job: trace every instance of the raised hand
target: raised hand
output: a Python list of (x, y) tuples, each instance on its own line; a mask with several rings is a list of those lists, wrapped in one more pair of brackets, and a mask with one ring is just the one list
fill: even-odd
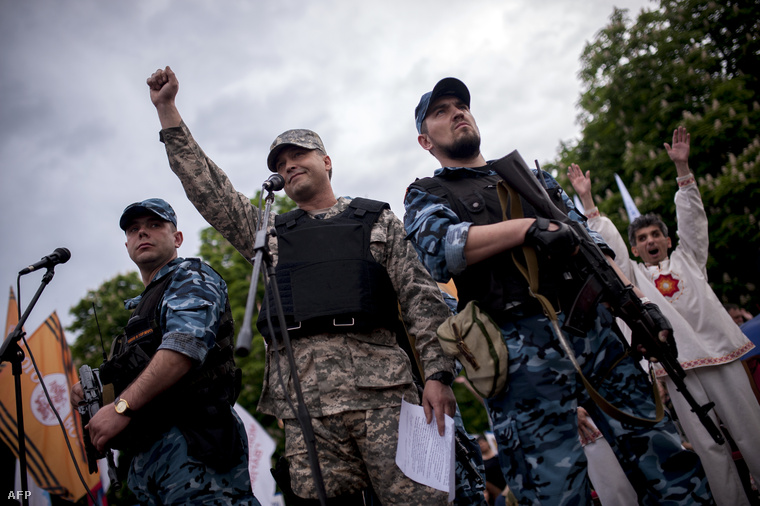
[(586, 209), (590, 209), (596, 206), (595, 205), (591, 193), (591, 186), (590, 171), (588, 171), (584, 174), (578, 165), (574, 163), (571, 163), (567, 170), (567, 175), (581, 202)]
[(591, 188), (590, 171), (588, 171), (584, 174), (578, 165), (573, 163), (567, 168), (567, 173), (571, 183), (577, 194), (581, 197), (587, 194), (590, 194)]
[(157, 110), (159, 118), (162, 128), (176, 127), (180, 125), (182, 119), (175, 105), (175, 98), (179, 89), (179, 83), (175, 74), (168, 65), (163, 69), (157, 69), (146, 81), (150, 91), (150, 98)]
[(157, 106), (162, 103), (166, 103), (174, 100), (179, 88), (179, 83), (176, 76), (169, 66), (166, 66), (165, 69), (157, 69), (146, 81), (150, 89), (150, 95), (152, 103)]
[(673, 133), (672, 146), (667, 143), (663, 144), (669, 156), (676, 166), (679, 176), (687, 175), (689, 172), (688, 161), (690, 150), (690, 135), (683, 126), (679, 126)]

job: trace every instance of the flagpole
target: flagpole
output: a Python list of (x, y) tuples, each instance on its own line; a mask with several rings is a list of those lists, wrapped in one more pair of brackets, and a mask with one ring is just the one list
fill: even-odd
[[(45, 287), (50, 283), (54, 275), (54, 267), (49, 267), (43, 277), (40, 285), (32, 300), (13, 331), (6, 339), (0, 349), (0, 363), (8, 361), (12, 364), (12, 372), (14, 377), (17, 417), (18, 451), (20, 471), (21, 490), (29, 491), (28, 485), (27, 466), (23, 412), (23, 405), (21, 385), (22, 365), (24, 358), (24, 352), (18, 343), (24, 336), (23, 326)], [(27, 494), (22, 494), (22, 506), (28, 506), (28, 499)]]

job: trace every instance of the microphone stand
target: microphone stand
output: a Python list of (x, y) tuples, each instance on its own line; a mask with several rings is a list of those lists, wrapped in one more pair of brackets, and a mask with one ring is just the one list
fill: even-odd
[[(266, 265), (266, 271), (265, 294), (267, 289), (271, 288), (282, 335), (283, 344), (289, 363), (298, 406), (294, 411), (303, 433), (312, 475), (316, 485), (320, 506), (326, 506), (327, 496), (316, 450), (316, 441), (310, 415), (304, 399), (294, 357), (275, 274), (272, 257), (268, 247), (267, 234), (267, 227), (271, 210), (271, 205), (274, 200), (274, 192), (270, 189), (267, 195), (264, 215), (259, 217), (258, 229), (255, 234), (253, 268), (252, 275), (243, 323), (239, 333), (236, 348), (236, 355), (245, 356), (249, 355), (252, 338), (251, 323), (259, 276), (262, 260)], [(273, 355), (279, 367), (279, 359), (276, 333), (272, 331), (272, 338), (275, 351)], [(286, 386), (282, 384), (283, 391), (287, 397)], [(268, 319), (272, 314), (268, 312)]]
[(254, 245), (255, 256), (252, 261), (253, 267), (251, 281), (245, 309), (244, 318), (241, 328), (238, 335), (235, 353), (237, 356), (244, 357), (249, 356), (252, 339), (252, 317), (257, 291), (262, 259), (266, 257), (268, 263), (271, 263), (271, 256), (268, 249), (267, 235), (267, 226), (271, 210), (271, 206), (274, 200), (274, 192), (270, 190), (265, 200), (265, 206), (264, 217), (259, 211), (258, 229), (255, 234)]
[[(25, 334), (22, 328), (44, 289), (54, 276), (54, 267), (49, 267), (43, 276), (40, 286), (14, 329), (5, 340), (0, 351), (0, 362), (11, 362), (14, 380), (16, 404), (17, 422), (18, 451), (20, 468), (21, 491), (28, 492), (27, 464), (23, 412), (23, 405), (21, 383), (22, 365), (25, 355), (18, 343)], [(24, 492), (22, 499), (23, 506), (28, 506), (28, 497)]]

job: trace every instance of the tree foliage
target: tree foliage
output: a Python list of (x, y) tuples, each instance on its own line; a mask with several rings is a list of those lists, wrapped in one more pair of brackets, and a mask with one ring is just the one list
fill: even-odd
[(75, 333), (78, 337), (70, 347), (71, 353), (77, 368), (85, 363), (96, 369), (103, 361), (103, 348), (108, 355), (114, 337), (120, 334), (126, 325), (131, 313), (124, 308), (124, 301), (140, 294), (144, 288), (143, 282), (135, 270), (127, 274), (121, 274), (103, 283), (98, 289), (88, 291), (87, 295), (68, 311), (74, 318), (72, 323), (66, 327), (67, 331)]
[[(554, 168), (564, 168), (572, 161), (592, 171), (592, 188), (601, 211), (606, 213), (624, 234), (628, 224), (619, 193), (612, 191), (615, 172), (624, 180), (640, 211), (659, 214), (669, 226), (676, 244), (674, 194), (677, 189), (675, 169), (662, 144), (671, 142), (673, 129), (682, 124), (691, 134), (690, 168), (698, 180), (709, 219), (710, 241), (709, 278), (717, 294), (724, 300), (760, 309), (760, 297), (756, 289), (760, 275), (760, 228), (757, 222), (757, 195), (760, 190), (759, 81), (756, 70), (760, 65), (760, 2), (753, 0), (708, 1), (702, 0), (661, 0), (657, 9), (642, 12), (632, 21), (625, 10), (615, 9), (608, 25), (587, 45), (581, 57), (582, 94), (579, 100), (581, 139), (563, 144)], [(570, 188), (562, 169), (559, 182)]]

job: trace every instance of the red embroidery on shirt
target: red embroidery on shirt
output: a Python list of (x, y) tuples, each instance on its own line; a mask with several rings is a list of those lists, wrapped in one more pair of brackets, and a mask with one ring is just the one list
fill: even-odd
[(695, 183), (695, 179), (693, 175), (691, 174), (682, 177), (685, 179), (677, 178), (677, 183), (679, 187), (680, 188)]
[(655, 285), (662, 295), (669, 298), (674, 296), (680, 289), (679, 284), (679, 280), (674, 277), (670, 274), (661, 275), (654, 280)]

